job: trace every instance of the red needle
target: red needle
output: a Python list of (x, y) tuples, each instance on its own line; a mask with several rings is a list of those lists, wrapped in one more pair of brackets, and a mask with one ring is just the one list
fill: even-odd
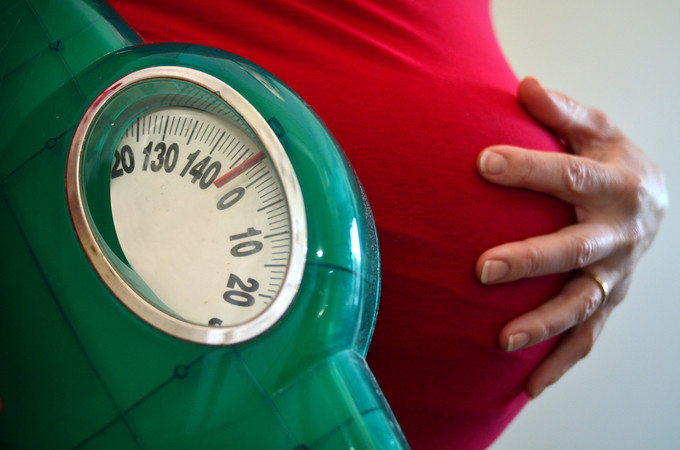
[(219, 188), (226, 184), (239, 175), (254, 166), (265, 158), (266, 156), (264, 152), (260, 151), (236, 167), (231, 170), (221, 177), (214, 181), (214, 185)]

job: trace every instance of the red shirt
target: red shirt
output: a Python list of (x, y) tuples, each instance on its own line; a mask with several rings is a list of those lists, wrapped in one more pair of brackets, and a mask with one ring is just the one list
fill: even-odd
[(518, 104), (515, 95), (517, 82), (498, 47), (490, 20), (488, 0), (427, 1), (399, 0), (384, 2), (365, 0), (254, 1), (114, 0), (110, 2), (148, 42), (189, 42), (220, 48), (250, 59), (276, 75), (301, 95), (327, 124), (356, 169), (370, 200), (378, 229), (382, 261), (382, 293), (377, 328), (367, 359), (410, 444), (415, 448), (475, 448), (489, 445), (528, 400), (522, 389), (528, 375), (553, 346), (553, 341), (509, 355), (498, 347), (498, 332), (507, 321), (551, 298), (561, 287), (564, 276), (549, 276), (491, 287), (481, 285), (474, 274), (475, 262), (483, 251), (495, 245), (553, 231), (573, 221), (573, 210), (568, 206), (541, 194), (491, 185), (480, 178), (474, 166), (478, 153), (489, 144), (509, 144), (548, 150), (562, 150), (557, 140), (531, 120)]

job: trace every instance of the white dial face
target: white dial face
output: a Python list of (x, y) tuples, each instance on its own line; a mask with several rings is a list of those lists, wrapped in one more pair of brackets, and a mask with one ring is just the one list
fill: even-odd
[(117, 236), (129, 264), (155, 294), (162, 304), (157, 306), (184, 321), (196, 324), (227, 327), (242, 324), (258, 316), (275, 300), (285, 277), (291, 250), (291, 232), (288, 205), (278, 177), (270, 161), (252, 138), (237, 125), (205, 111), (183, 107), (165, 107), (145, 114), (134, 121), (125, 132), (117, 148), (111, 172), (111, 208)]

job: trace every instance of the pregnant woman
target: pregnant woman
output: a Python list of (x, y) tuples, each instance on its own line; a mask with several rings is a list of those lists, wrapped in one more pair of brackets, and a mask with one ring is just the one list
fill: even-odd
[[(147, 42), (189, 42), (221, 48), (251, 60), (273, 73), (300, 94), (326, 123), (358, 173), (373, 208), (381, 245), (383, 286), (378, 323), (367, 359), (409, 442), (415, 448), (476, 448), (488, 446), (525, 404), (587, 352), (612, 308), (624, 297), (633, 266), (654, 235), (666, 203), (662, 177), (654, 165), (600, 114), (526, 80), (520, 86), (498, 47), (490, 21), (489, 0), (371, 2), (367, 0), (327, 1), (111, 1), (113, 5)], [(595, 278), (569, 273), (586, 267)]]

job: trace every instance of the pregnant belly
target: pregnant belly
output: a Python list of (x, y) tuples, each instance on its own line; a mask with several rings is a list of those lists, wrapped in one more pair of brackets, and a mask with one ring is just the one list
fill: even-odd
[[(509, 354), (498, 348), (498, 335), (503, 325), (513, 318), (540, 305), (558, 292), (566, 277), (561, 275), (536, 278), (497, 286), (481, 286), (475, 275), (475, 262), (484, 250), (500, 244), (554, 231), (574, 221), (572, 207), (543, 194), (491, 185), (478, 176), (475, 164), (479, 151), (491, 144), (511, 144), (552, 151), (562, 151), (558, 141), (529, 118), (518, 105), (512, 91), (470, 84), (463, 89), (449, 89), (445, 93), (432, 86), (411, 98), (403, 91), (398, 102), (380, 101), (382, 110), (360, 113), (369, 124), (349, 124), (343, 117), (330, 127), (339, 136), (366, 189), (378, 226), (382, 265), (382, 294), (375, 335), (367, 359), (410, 442), (418, 448), (465, 442), (467, 448), (488, 445), (528, 400), (522, 391), (528, 375), (553, 347), (555, 340), (533, 348)], [(374, 119), (381, 114), (390, 118)]]

